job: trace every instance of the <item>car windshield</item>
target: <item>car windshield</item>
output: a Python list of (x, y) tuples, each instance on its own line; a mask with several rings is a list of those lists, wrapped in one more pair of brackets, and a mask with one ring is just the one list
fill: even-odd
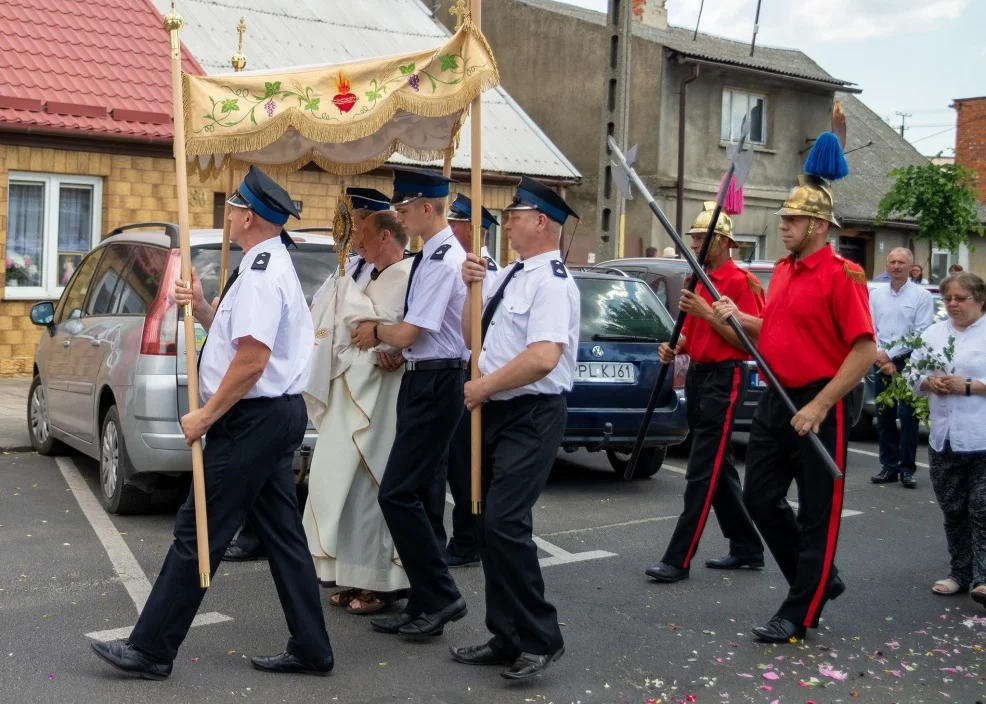
[(641, 281), (597, 278), (575, 278), (581, 292), (581, 317), (580, 340), (585, 342), (602, 339), (633, 341), (657, 340), (663, 342), (669, 340), (673, 323), (670, 316), (651, 289)]
[[(298, 243), (296, 247), (288, 248), (304, 293), (309, 304), (314, 294), (338, 264), (334, 244)], [(220, 243), (210, 243), (192, 247), (192, 263), (202, 284), (205, 300), (210, 301), (219, 295), (219, 271), (221, 248)], [(233, 271), (240, 263), (244, 252), (235, 245), (231, 245), (229, 255), (229, 270)]]

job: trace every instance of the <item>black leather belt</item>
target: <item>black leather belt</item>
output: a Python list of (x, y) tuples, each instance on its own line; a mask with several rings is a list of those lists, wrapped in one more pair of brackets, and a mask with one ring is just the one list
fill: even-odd
[(690, 362), (689, 368), (695, 369), (696, 371), (703, 370), (711, 370), (719, 368), (733, 368), (745, 366), (748, 362), (735, 360), (728, 360), (722, 362), (704, 363)]
[(405, 362), (405, 371), (427, 371), (450, 370), (462, 370), (468, 368), (468, 363), (460, 359), (435, 359), (431, 360), (424, 360), (409, 362)]

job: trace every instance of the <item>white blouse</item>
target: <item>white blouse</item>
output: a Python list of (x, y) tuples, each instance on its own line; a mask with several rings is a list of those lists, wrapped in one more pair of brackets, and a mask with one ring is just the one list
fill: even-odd
[[(934, 450), (941, 451), (947, 439), (954, 452), (986, 452), (986, 396), (974, 393), (968, 397), (959, 394), (939, 395), (920, 388), (922, 383), (930, 376), (952, 375), (970, 379), (986, 384), (986, 316), (981, 318), (962, 331), (955, 330), (950, 319), (932, 325), (922, 334), (923, 346), (913, 351), (907, 371), (914, 393), (929, 396), (930, 420), (931, 429), (929, 443)], [(955, 338), (954, 357), (946, 366), (946, 371), (933, 371), (921, 374), (916, 365), (933, 354), (943, 361), (951, 337)]]

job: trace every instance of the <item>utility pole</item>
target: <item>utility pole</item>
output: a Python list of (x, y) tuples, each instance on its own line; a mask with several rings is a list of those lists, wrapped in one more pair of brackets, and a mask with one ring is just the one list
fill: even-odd
[(906, 119), (912, 116), (912, 114), (897, 111), (895, 114), (901, 117), (901, 124), (899, 130), (901, 137), (904, 137), (906, 126)]
[(600, 165), (597, 205), (597, 226), (596, 261), (603, 261), (623, 256), (623, 238), (625, 218), (625, 202), (613, 183), (610, 151), (607, 144), (607, 138), (612, 135), (622, 152), (626, 150), (628, 137), (632, 24), (633, 18), (630, 0), (609, 0), (608, 20), (609, 38), (609, 48), (605, 78), (606, 82), (601, 116)]

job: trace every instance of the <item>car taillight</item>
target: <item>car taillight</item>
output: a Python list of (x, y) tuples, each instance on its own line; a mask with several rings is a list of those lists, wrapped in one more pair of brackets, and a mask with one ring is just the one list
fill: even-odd
[(675, 356), (674, 366), (673, 389), (680, 390), (685, 388), (686, 375), (690, 364), (690, 357), (686, 354), (680, 354)]
[(172, 250), (166, 265), (159, 290), (146, 315), (141, 341), (140, 355), (177, 356), (178, 307), (173, 298), (174, 284), (180, 273), (180, 256), (178, 250)]

